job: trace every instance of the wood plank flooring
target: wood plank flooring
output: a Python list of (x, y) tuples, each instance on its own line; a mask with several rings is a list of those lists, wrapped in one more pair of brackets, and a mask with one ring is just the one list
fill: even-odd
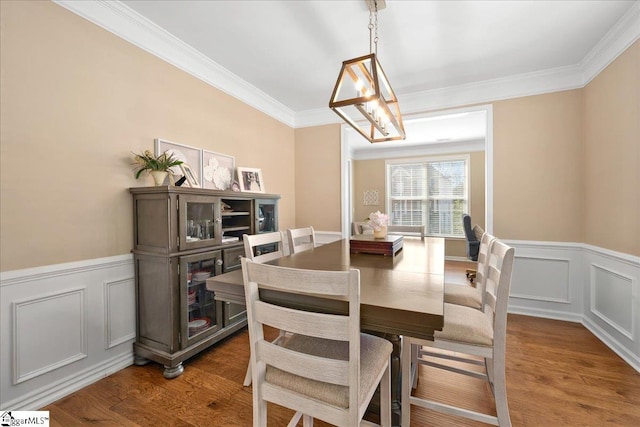
[[(640, 426), (640, 375), (580, 324), (509, 314), (507, 346), (507, 383), (510, 412), (513, 426), (537, 427), (543, 426)], [(184, 374), (173, 380), (164, 379), (161, 366), (154, 363), (144, 366), (131, 366), (41, 409), (50, 411), (51, 426), (79, 426), (88, 425), (113, 426), (250, 426), (252, 418), (251, 388), (241, 386), (248, 360), (248, 337), (246, 328), (186, 362)], [(417, 395), (436, 397), (445, 402), (463, 402), (468, 408), (495, 413), (489, 388), (481, 381), (421, 366)], [(412, 407), (412, 426), (479, 426), (483, 424)], [(285, 426), (294, 412), (269, 404), (269, 426)], [(447, 280), (467, 284), (464, 274), (465, 263), (447, 262)], [(315, 425), (320, 427), (328, 425), (317, 420)]]

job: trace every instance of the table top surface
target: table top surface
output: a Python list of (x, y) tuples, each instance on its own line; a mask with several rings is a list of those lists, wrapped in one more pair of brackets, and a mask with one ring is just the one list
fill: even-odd
[[(361, 313), (363, 328), (402, 334), (403, 328), (414, 329), (414, 336), (427, 336), (432, 334), (434, 329), (441, 329), (443, 321), (444, 257), (444, 238), (427, 238), (423, 241), (418, 238), (405, 238), (403, 248), (393, 257), (376, 254), (350, 253), (349, 239), (345, 239), (317, 247), (313, 249), (274, 260), (270, 264), (286, 267), (319, 270), (343, 271), (352, 268), (360, 270), (361, 301)], [(209, 278), (206, 286), (217, 293), (226, 294), (243, 292), (242, 271), (237, 270)]]

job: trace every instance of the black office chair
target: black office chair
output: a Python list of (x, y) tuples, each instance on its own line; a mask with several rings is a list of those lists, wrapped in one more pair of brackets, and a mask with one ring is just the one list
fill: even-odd
[[(463, 214), (462, 216), (464, 232), (467, 240), (467, 258), (472, 261), (477, 261), (478, 257), (479, 249), (480, 245), (480, 241), (471, 225), (471, 217), (467, 214)], [(476, 276), (477, 271), (474, 269), (466, 269), (466, 277), (469, 278), (470, 282), (473, 283), (473, 281)]]

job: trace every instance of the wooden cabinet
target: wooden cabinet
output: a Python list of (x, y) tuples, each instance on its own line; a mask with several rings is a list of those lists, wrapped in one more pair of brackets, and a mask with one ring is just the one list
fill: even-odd
[(203, 189), (162, 186), (132, 188), (134, 223), (134, 257), (136, 281), (137, 323), (137, 337), (134, 346), (136, 364), (143, 364), (151, 360), (165, 365), (165, 378), (174, 378), (183, 372), (182, 362), (246, 325), (245, 306), (217, 301), (213, 292), (206, 290), (206, 278), (240, 268), (240, 261), (244, 253), (242, 235), (277, 230), (277, 204), (280, 196), (249, 193), (224, 192)]

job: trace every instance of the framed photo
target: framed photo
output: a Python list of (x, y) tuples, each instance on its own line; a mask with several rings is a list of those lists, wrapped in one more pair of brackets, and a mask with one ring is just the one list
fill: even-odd
[(202, 150), (202, 178), (201, 182), (203, 188), (222, 190), (227, 190), (231, 188), (235, 171), (235, 157), (226, 155), (205, 150)]
[(248, 192), (265, 193), (265, 188), (261, 170), (260, 169), (241, 167), (237, 167), (238, 175), (238, 179), (241, 192)]
[[(177, 159), (182, 161), (188, 165), (190, 165), (189, 169), (195, 178), (196, 183), (202, 182), (202, 174), (201, 170), (202, 164), (202, 150), (199, 148), (189, 146), (157, 138), (155, 141), (155, 155), (157, 156), (166, 151), (174, 155)], [(170, 170), (173, 175), (184, 175), (184, 173), (178, 165), (170, 169)], [(187, 179), (189, 181), (188, 176)]]
[(200, 184), (191, 167), (186, 163), (181, 163), (183, 164), (179, 165), (180, 168), (187, 181), (191, 187), (200, 187)]

